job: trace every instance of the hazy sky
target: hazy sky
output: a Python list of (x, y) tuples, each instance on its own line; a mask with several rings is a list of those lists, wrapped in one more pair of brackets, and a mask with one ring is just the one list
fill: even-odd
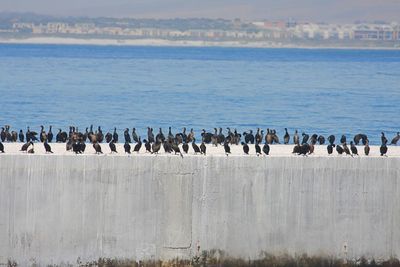
[(223, 18), (262, 19), (278, 20), (292, 18), (298, 20), (303, 20), (333, 22), (352, 22), (356, 20), (375, 20), (400, 21), (400, 0), (0, 0), (0, 12), (31, 12), (59, 16), (98, 16), (121, 17), (156, 18), (192, 17)]

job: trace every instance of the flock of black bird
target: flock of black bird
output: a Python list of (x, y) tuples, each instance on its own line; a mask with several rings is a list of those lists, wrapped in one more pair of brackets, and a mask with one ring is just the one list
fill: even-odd
[[(276, 130), (267, 129), (265, 136), (263, 130), (257, 129), (255, 134), (250, 130), (239, 134), (236, 129), (232, 130), (228, 127), (225, 135), (222, 128), (214, 128), (214, 132), (208, 132), (203, 129), (201, 133), (201, 144), (197, 146), (194, 132), (192, 128), (188, 133), (184, 127), (181, 133), (173, 134), (170, 126), (168, 132), (165, 136), (161, 127), (156, 135), (153, 131), (153, 128), (147, 127), (147, 138), (142, 141), (135, 128), (133, 128), (131, 133), (127, 127), (124, 131), (124, 153), (139, 152), (143, 144), (147, 152), (154, 154), (158, 154), (163, 146), (165, 153), (171, 153), (178, 154), (183, 157), (182, 151), (187, 154), (191, 146), (194, 154), (201, 154), (206, 155), (206, 144), (211, 144), (214, 146), (223, 145), (226, 156), (231, 153), (230, 145), (242, 145), (244, 154), (249, 154), (250, 149), (249, 145), (254, 145), (257, 156), (262, 155), (270, 155), (270, 144), (281, 144)], [(83, 132), (80, 132), (77, 127), (70, 126), (68, 132), (59, 129), (55, 136), (52, 131), (52, 125), (46, 133), (44, 126), (41, 126), (39, 132), (33, 131), (28, 127), (25, 133), (21, 130), (17, 131), (11, 130), (9, 124), (1, 128), (0, 137), (0, 152), (5, 153), (3, 142), (19, 142), (24, 143), (20, 151), (32, 154), (35, 153), (34, 146), (35, 141), (43, 143), (46, 153), (53, 153), (50, 145), (53, 141), (66, 144), (66, 150), (79, 154), (84, 153), (87, 141), (91, 143), (94, 149), (96, 154), (103, 154), (100, 143), (104, 142), (108, 143), (111, 153), (118, 153), (116, 145), (119, 141), (119, 136), (116, 128), (111, 132), (104, 133), (100, 126), (94, 131), (92, 125)], [(315, 134), (311, 135), (304, 133), (300, 135), (296, 129), (292, 137), (293, 145), (294, 143), (293, 153), (299, 155), (308, 155), (313, 153), (315, 144), (323, 145), (327, 142), (327, 150), (328, 154), (332, 154), (335, 149), (338, 154), (343, 154), (353, 156), (358, 155), (358, 151), (356, 145), (360, 144), (364, 145), (364, 154), (369, 156), (370, 150), (368, 136), (364, 134), (356, 134), (348, 147), (346, 135), (342, 135), (338, 144), (335, 144), (336, 136), (330, 135), (326, 140), (324, 136)], [(382, 131), (380, 151), (381, 156), (386, 156), (388, 149), (388, 140)], [(286, 127), (283, 139), (283, 144), (290, 144), (291, 137)], [(400, 139), (400, 133), (399, 131), (389, 144), (396, 145)]]

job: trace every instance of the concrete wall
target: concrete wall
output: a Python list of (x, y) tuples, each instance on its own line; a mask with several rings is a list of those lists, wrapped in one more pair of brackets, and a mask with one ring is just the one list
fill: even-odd
[(166, 259), (174, 257), (190, 257), (195, 254), (197, 245), (202, 250), (217, 248), (225, 251), (234, 257), (257, 258), (260, 252), (319, 255), (353, 258), (363, 256), (383, 259), (400, 255), (400, 158), (299, 157), (189, 156), (183, 158), (170, 156), (134, 156), (128, 157), (114, 156), (0, 155), (0, 264), (12, 259), (25, 266), (32, 263), (45, 264), (76, 263), (79, 258), (83, 262), (101, 257), (140, 259)]

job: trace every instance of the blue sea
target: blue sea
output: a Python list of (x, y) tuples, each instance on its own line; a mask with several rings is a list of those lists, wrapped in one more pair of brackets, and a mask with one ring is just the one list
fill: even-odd
[(378, 50), (336, 50), (225, 48), (209, 47), (140, 47), (57, 45), (0, 45), (0, 125), (10, 124), (15, 129), (38, 128), (43, 125), (66, 129), (71, 125), (76, 125), (82, 131), (91, 124), (101, 125), (105, 132), (117, 127), (121, 134), (124, 128), (136, 127), (141, 134), (145, 135), (147, 125), (155, 128), (162, 127), (166, 133), (170, 125), (175, 132), (184, 127), (193, 128), (198, 136), (203, 128), (211, 132), (214, 127), (232, 127), (242, 131), (259, 128), (274, 128), (282, 137), (286, 126), (292, 134), (295, 128), (302, 132), (339, 136), (345, 134), (349, 137), (361, 132), (367, 134), (372, 143), (380, 144), (380, 132), (384, 131), (390, 140), (400, 128), (400, 51)]

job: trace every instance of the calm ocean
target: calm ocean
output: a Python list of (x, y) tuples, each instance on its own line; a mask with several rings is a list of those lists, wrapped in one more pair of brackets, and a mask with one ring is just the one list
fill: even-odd
[(184, 126), (195, 129), (197, 136), (202, 128), (211, 131), (213, 127), (231, 127), (243, 131), (252, 128), (275, 128), (282, 137), (285, 126), (291, 133), (296, 129), (312, 134), (345, 134), (349, 136), (361, 132), (366, 133), (373, 144), (379, 144), (381, 131), (386, 131), (389, 141), (400, 128), (400, 51), (362, 50), (251, 49), (243, 48), (120, 47), (112, 46), (16, 45), (0, 45), (0, 125), (9, 124), (15, 129), (25, 129), (28, 125), (36, 129), (42, 124), (56, 128), (77, 125), (82, 130), (91, 124), (103, 126), (104, 131), (110, 131), (115, 125), (121, 133), (125, 127), (136, 127), (143, 136), (148, 125), (155, 128), (172, 126), (176, 130)]

